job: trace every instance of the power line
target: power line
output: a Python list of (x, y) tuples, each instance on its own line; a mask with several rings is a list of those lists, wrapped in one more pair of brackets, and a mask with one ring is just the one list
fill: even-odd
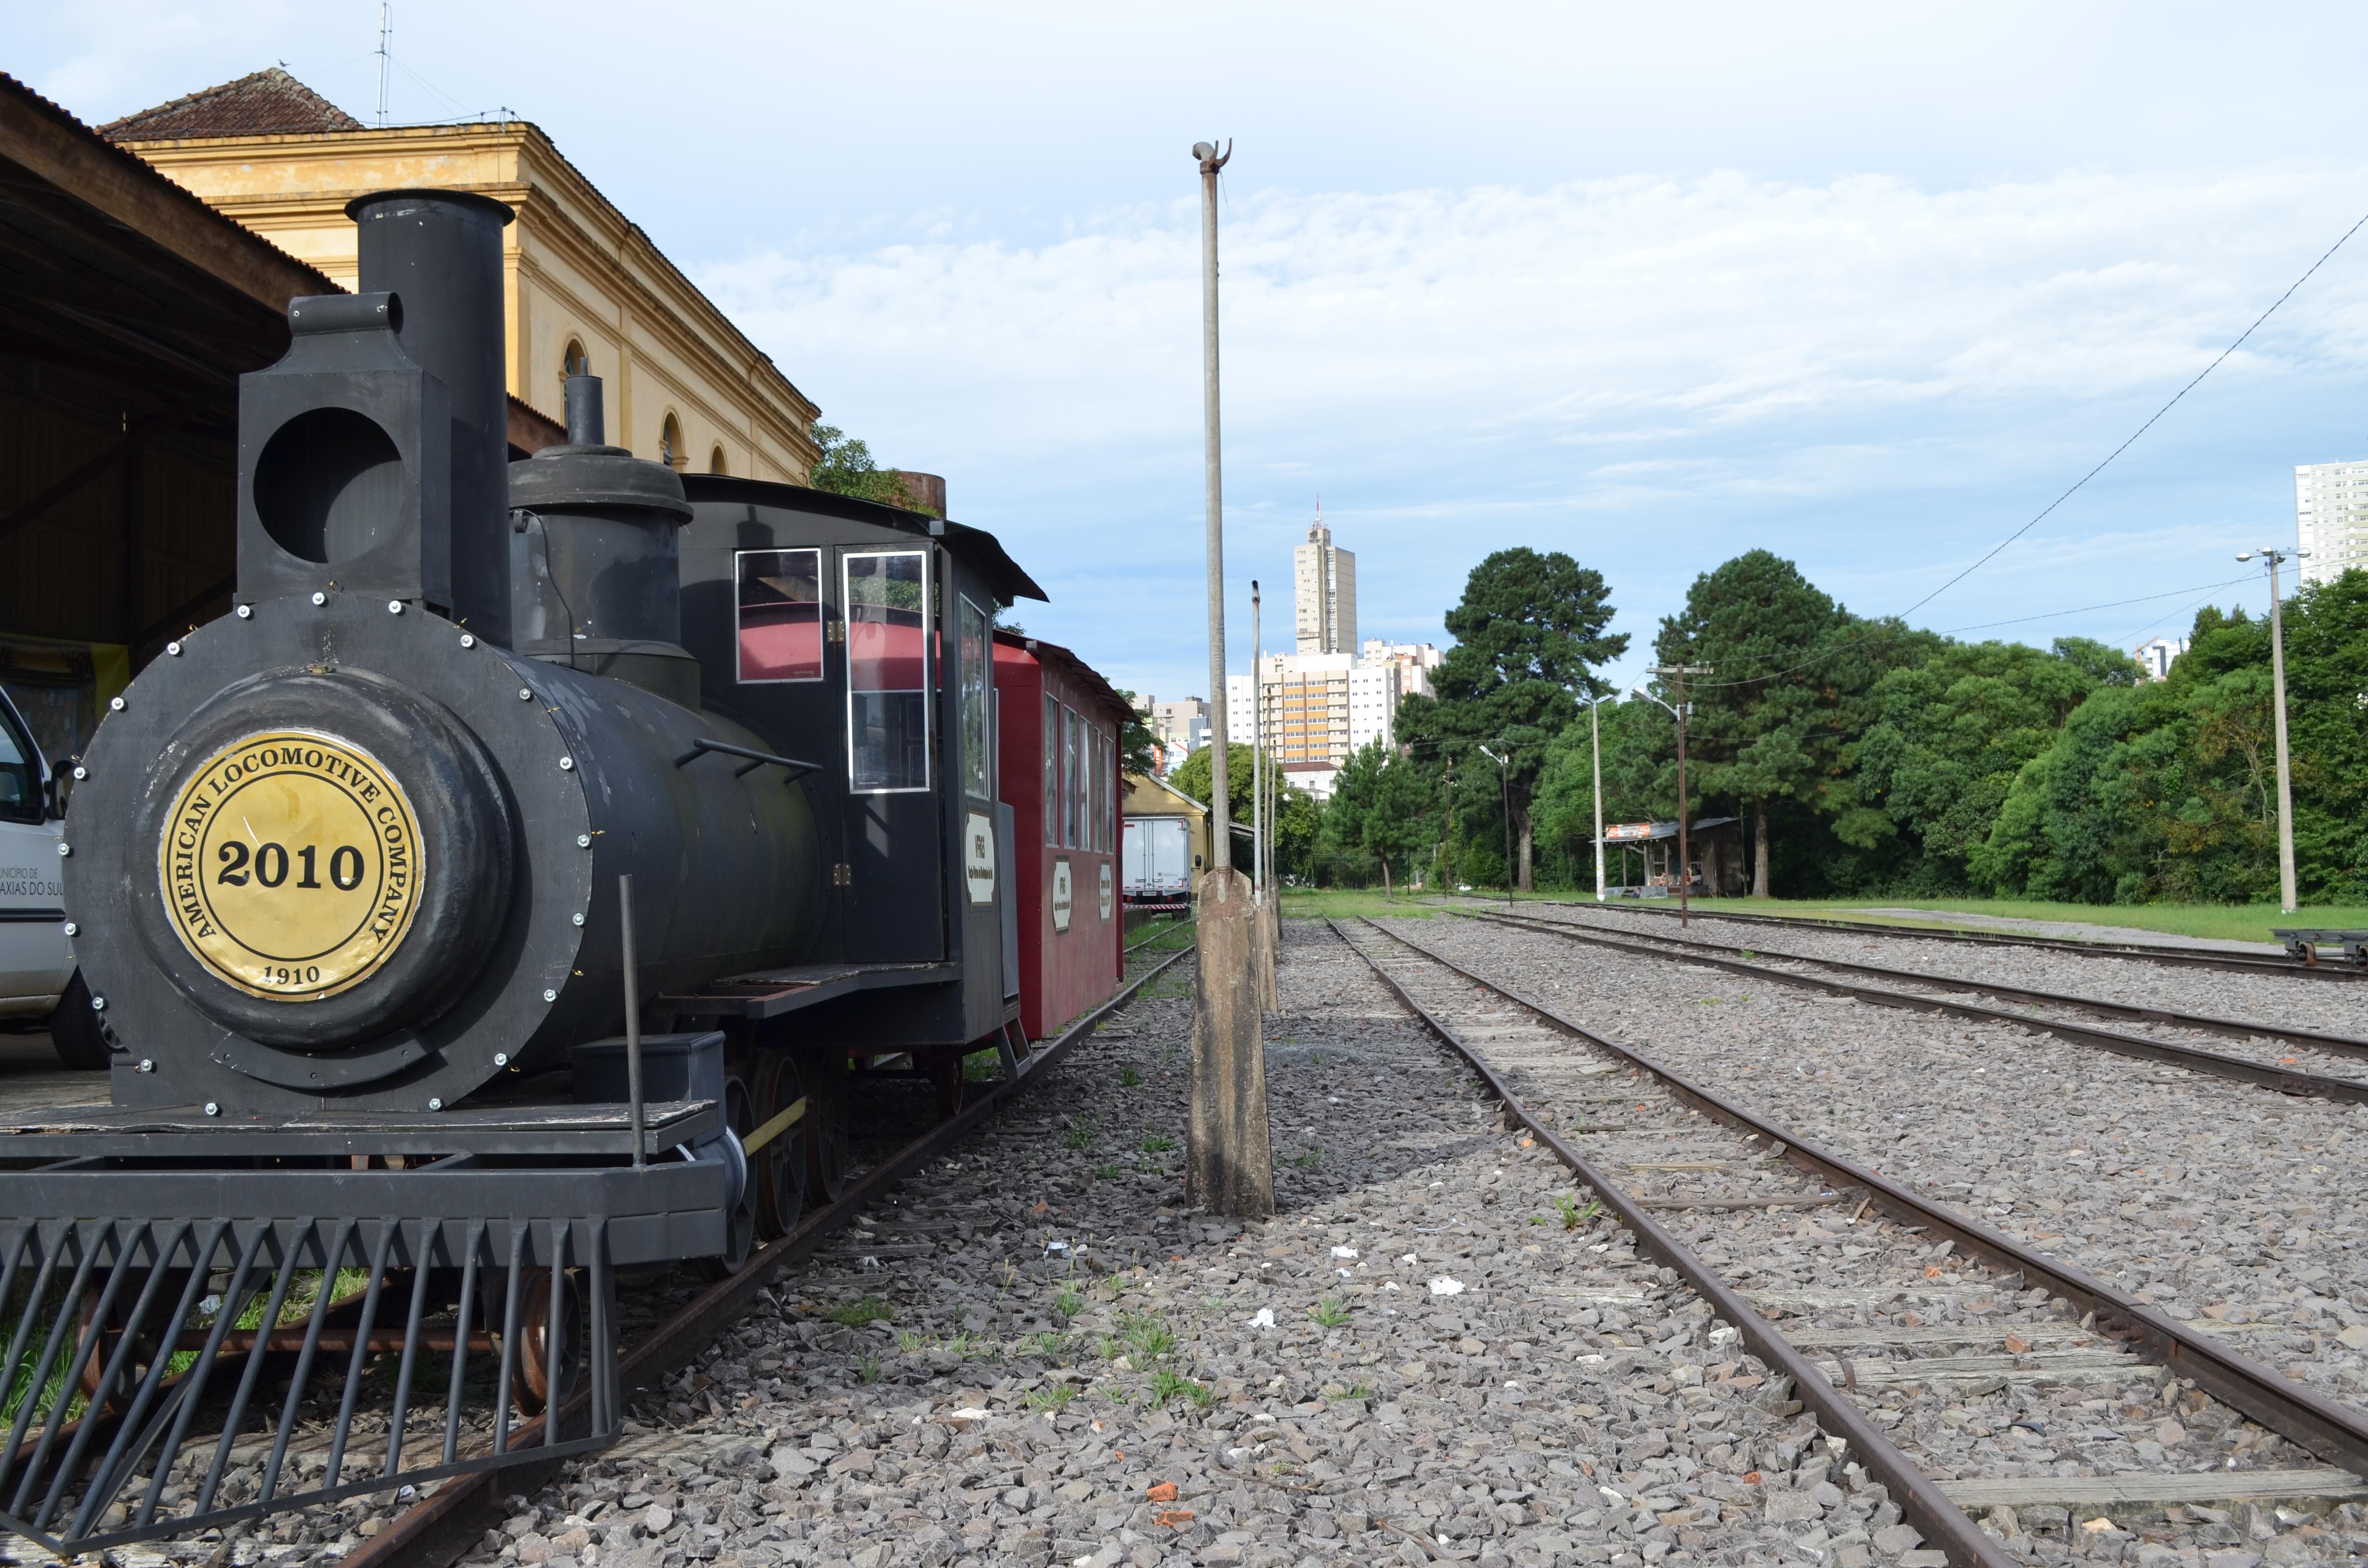
[[(2111, 464), (2243, 345), (2250, 336), (2352, 237), (2368, 222), (2368, 214), (2362, 215), (2216, 357), (2117, 447), (2048, 505), (1975, 562), (1909, 607), (1897, 617), (1905, 619), (1987, 563), (2064, 504)], [(1737, 680), (1698, 683), (1703, 687), (1730, 687), (1754, 684), (1806, 669), (1867, 641), (1862, 639), (1827, 651), (1791, 667)]]
[(1963, 632), (2044, 620), (2180, 596), (2190, 593), (2202, 592), (2254, 581), (2259, 574), (2249, 574), (2245, 576), (2225, 582), (2190, 587), (2122, 600), (1999, 621), (1953, 629), (1942, 634), (1953, 636)]

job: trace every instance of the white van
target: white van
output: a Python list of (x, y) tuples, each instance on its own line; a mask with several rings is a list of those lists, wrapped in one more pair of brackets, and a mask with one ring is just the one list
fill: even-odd
[(54, 781), (24, 722), (4, 690), (0, 690), (0, 1027), (47, 1028), (62, 1061), (72, 1069), (100, 1070), (108, 1065), (108, 1047), (65, 936), (61, 847), (63, 824)]

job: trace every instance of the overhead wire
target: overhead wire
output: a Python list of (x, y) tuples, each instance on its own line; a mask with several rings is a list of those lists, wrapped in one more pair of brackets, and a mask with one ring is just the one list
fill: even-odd
[[(2066, 502), (2114, 461), (2232, 355), (2368, 222), (2365, 212), (2208, 364), (2112, 450), (2035, 515), (1976, 560), (1894, 618), (1904, 619), (1979, 570)], [(1786, 668), (1736, 679), (1690, 682), (1696, 688), (1726, 688), (1760, 683), (1806, 669), (1874, 639), (1862, 637), (1825, 651)]]

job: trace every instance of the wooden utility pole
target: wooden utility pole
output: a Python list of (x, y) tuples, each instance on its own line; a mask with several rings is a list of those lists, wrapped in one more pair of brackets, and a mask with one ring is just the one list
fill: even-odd
[(1217, 176), (1232, 153), (1202, 142), (1191, 150), (1201, 172), (1203, 228), (1204, 467), (1212, 732), (1212, 868), (1201, 881), (1196, 927), (1197, 972), (1186, 1160), (1188, 1199), (1215, 1213), (1241, 1218), (1268, 1217), (1274, 1210), (1272, 1156), (1263, 1063), (1262, 1015), (1254, 980), (1252, 944), (1260, 940), (1258, 914), (1250, 884), (1231, 867), (1224, 588), (1217, 249)]

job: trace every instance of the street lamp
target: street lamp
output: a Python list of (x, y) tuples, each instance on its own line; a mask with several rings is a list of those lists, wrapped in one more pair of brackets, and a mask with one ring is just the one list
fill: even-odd
[(1499, 764), (1503, 801), (1507, 886), (1508, 911), (1513, 907), (1515, 877), (1510, 824), (1509, 789), (1508, 766), (1511, 747), (1508, 744), (1506, 755), (1501, 757), (1483, 744), (1476, 748), (1483, 754)]
[(2244, 563), (2258, 555), (2265, 560), (2271, 590), (2276, 774), (2279, 802), (2279, 852), (2282, 911), (2290, 915), (2297, 909), (2296, 874), (2294, 865), (2287, 715), (2278, 565), (2284, 560), (2307, 557), (2311, 552), (2304, 548), (2286, 552), (2271, 546), (2238, 553), (2236, 559)]

